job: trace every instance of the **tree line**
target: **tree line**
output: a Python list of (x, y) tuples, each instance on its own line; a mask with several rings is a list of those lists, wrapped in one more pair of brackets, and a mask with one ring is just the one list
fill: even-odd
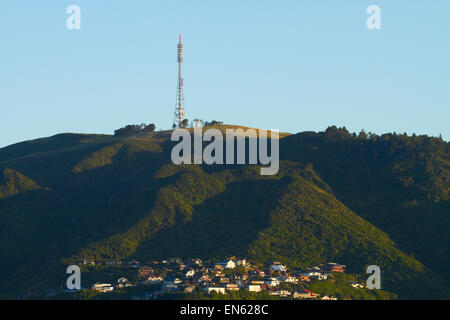
[(114, 136), (126, 136), (142, 132), (154, 132), (156, 128), (155, 124), (151, 123), (147, 125), (145, 124), (135, 125), (137, 124), (131, 125), (127, 125), (114, 131)]

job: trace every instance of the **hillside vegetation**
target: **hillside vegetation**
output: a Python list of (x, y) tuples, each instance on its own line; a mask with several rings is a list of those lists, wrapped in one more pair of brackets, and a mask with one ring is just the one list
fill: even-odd
[[(258, 166), (228, 166), (172, 165), (170, 158), (170, 132), (147, 132), (125, 137), (65, 134), (18, 144), (0, 149), (0, 241), (0, 271), (9, 275), (0, 285), (0, 295), (7, 298), (64, 284), (66, 265), (85, 259), (100, 261), (134, 258), (142, 262), (172, 256), (210, 258), (232, 255), (246, 256), (260, 262), (279, 260), (291, 267), (304, 268), (329, 261), (338, 261), (347, 265), (351, 271), (362, 273), (366, 265), (377, 264), (382, 268), (383, 288), (404, 298), (450, 298), (449, 280), (446, 267), (450, 261), (449, 234), (450, 145), (441, 139), (423, 136), (351, 134), (343, 128), (330, 127), (323, 133), (280, 134), (280, 172), (274, 176), (260, 176)], [(223, 129), (234, 126), (216, 126)]]

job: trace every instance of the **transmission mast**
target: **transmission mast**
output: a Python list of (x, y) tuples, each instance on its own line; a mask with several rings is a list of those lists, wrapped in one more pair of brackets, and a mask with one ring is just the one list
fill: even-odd
[(179, 42), (177, 46), (177, 58), (179, 70), (178, 71), (178, 79), (177, 92), (175, 112), (174, 116), (173, 128), (180, 128), (184, 127), (184, 122), (186, 114), (185, 109), (184, 102), (185, 104), (184, 97), (183, 83), (182, 72), (182, 65), (184, 60), (183, 51), (183, 45), (181, 39), (181, 34), (179, 37)]

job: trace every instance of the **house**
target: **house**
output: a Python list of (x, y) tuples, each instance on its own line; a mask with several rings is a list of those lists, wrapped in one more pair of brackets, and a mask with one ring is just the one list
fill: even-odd
[(326, 295), (323, 297), (319, 299), (324, 300), (339, 300), (335, 297), (330, 297)]
[[(325, 274), (323, 270), (322, 270), (318, 267), (314, 267), (306, 270), (306, 272), (302, 275), (310, 278), (314, 278), (318, 280), (326, 280), (328, 276), (329, 275)], [(308, 279), (307, 281), (309, 281)]]
[(345, 265), (341, 265), (333, 262), (329, 263), (328, 263), (318, 266), (318, 268), (323, 272), (344, 272), (346, 267)]
[(153, 270), (153, 269), (147, 266), (144, 266), (139, 269), (139, 276), (143, 278), (149, 277), (154, 271)]
[(230, 279), (226, 277), (221, 277), (219, 280), (220, 283), (229, 283), (230, 281)]
[(299, 292), (296, 292), (293, 294), (293, 298), (298, 299), (309, 299), (318, 297), (318, 294), (316, 294), (310, 291), (310, 290), (305, 289)]
[(211, 280), (209, 275), (207, 274), (199, 274), (197, 280), (198, 282), (209, 281)]
[(213, 292), (215, 292), (219, 294), (226, 294), (226, 288), (224, 287), (207, 287), (206, 286), (205, 291), (207, 291), (209, 295), (210, 294)]
[(219, 271), (224, 269), (223, 265), (219, 263), (217, 263), (214, 265), (214, 269), (218, 270)]
[(90, 261), (86, 259), (84, 259), (81, 263), (81, 264), (86, 265), (88, 265), (95, 266), (95, 262), (94, 261)]
[(349, 282), (349, 283), (352, 287), (357, 289), (360, 288), (364, 288), (364, 287), (363, 285), (356, 282)]
[(129, 280), (124, 277), (121, 277), (121, 278), (117, 280), (117, 283), (121, 284), (122, 282), (122, 284), (130, 282), (128, 281)]
[(215, 264), (215, 268), (220, 269), (234, 269), (236, 266), (235, 262), (232, 260), (227, 260), (229, 261), (219, 262)]
[(265, 282), (268, 286), (273, 286), (271, 287), (278, 286), (280, 284), (280, 280), (279, 280), (275, 278), (268, 278), (270, 279), (266, 279)]
[(178, 285), (182, 283), (182, 280), (176, 277), (172, 276), (168, 276), (164, 279), (163, 286), (163, 287), (167, 288), (171, 288), (178, 287)]
[(302, 274), (301, 276), (300, 274), (300, 278), (299, 276), (301, 282), (310, 282), (310, 277), (306, 275)]
[(198, 266), (202, 266), (202, 260), (198, 258), (194, 258), (196, 259), (192, 259), (190, 260), (191, 264), (197, 265)]
[(287, 283), (297, 283), (298, 281), (298, 279), (294, 276), (289, 275), (285, 275), (280, 277), (279, 276), (279, 280)]
[(309, 277), (318, 276), (322, 274), (322, 273), (321, 269), (317, 267), (315, 267), (307, 269), (305, 273), (303, 274)]
[(249, 284), (248, 287), (248, 291), (253, 292), (260, 292), (261, 290), (261, 285), (259, 284)]
[(105, 283), (97, 283), (92, 286), (92, 290), (95, 291), (104, 293), (105, 292), (110, 292), (114, 290), (114, 288), (111, 284)]
[(246, 275), (235, 275), (233, 276), (234, 280), (238, 280), (241, 281), (247, 278)]
[(185, 277), (193, 277), (195, 275), (195, 271), (192, 269), (188, 270), (185, 274)]
[(148, 283), (159, 283), (163, 281), (163, 278), (160, 276), (155, 274), (148, 276), (145, 282)]
[(173, 280), (169, 280), (175, 284), (183, 283), (182, 282), (182, 280), (176, 277), (176, 278), (171, 279)]
[(225, 287), (227, 290), (234, 291), (238, 291), (239, 289), (238, 284), (231, 283), (227, 283)]
[(281, 262), (273, 262), (273, 263), (270, 268), (271, 270), (281, 272), (286, 272), (287, 270), (287, 268), (283, 265), (279, 263)]
[(237, 263), (238, 266), (242, 266), (244, 267), (248, 265), (246, 264), (248, 264), (246, 259), (240, 259), (242, 260), (238, 260)]
[(127, 278), (123, 277), (117, 280), (117, 287), (119, 288), (130, 287), (134, 286), (130, 283), (129, 282)]
[(327, 280), (328, 276), (327, 274), (320, 274), (316, 276), (314, 276), (315, 279), (320, 280)]
[(130, 283), (127, 283), (123, 284), (118, 284), (117, 283), (116, 288), (122, 288), (133, 287), (134, 285)]
[(291, 296), (293, 294), (289, 291), (287, 290), (280, 290), (279, 293), (280, 296), (283, 297)]
[(266, 276), (266, 273), (264, 271), (257, 269), (252, 271), (251, 272), (250, 270), (249, 275), (254, 276), (258, 276), (262, 277)]

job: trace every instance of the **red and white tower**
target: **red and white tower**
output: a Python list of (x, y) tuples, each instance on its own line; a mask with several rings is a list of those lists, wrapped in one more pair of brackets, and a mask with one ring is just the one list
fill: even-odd
[(182, 73), (182, 65), (184, 60), (183, 51), (183, 45), (181, 39), (181, 34), (179, 37), (179, 42), (177, 46), (177, 59), (179, 68), (178, 73), (178, 81), (177, 90), (176, 105), (174, 117), (173, 128), (182, 128), (186, 126), (184, 122), (186, 115), (184, 103), (185, 103), (184, 98), (183, 82)]

